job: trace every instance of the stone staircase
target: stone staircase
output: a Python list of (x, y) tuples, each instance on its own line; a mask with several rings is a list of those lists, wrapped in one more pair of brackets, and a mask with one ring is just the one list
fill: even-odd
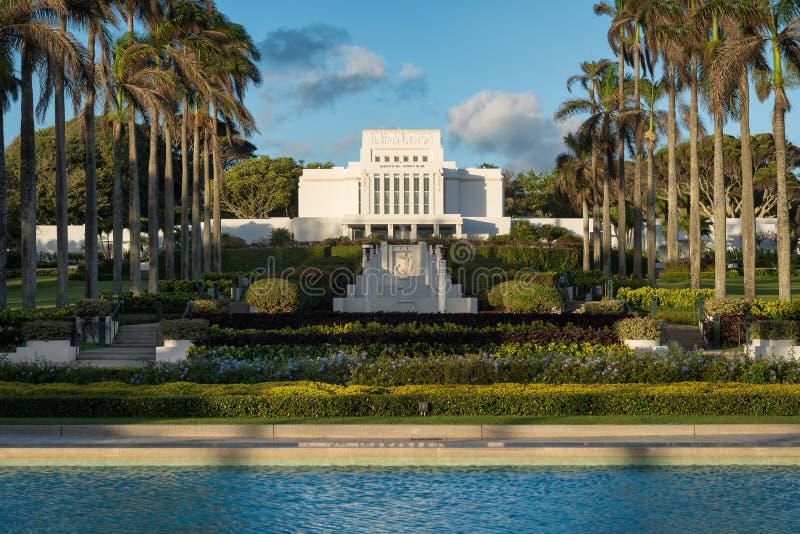
[(77, 359), (91, 365), (104, 367), (113, 366), (141, 366), (147, 361), (154, 361), (156, 357), (156, 347), (159, 343), (159, 323), (148, 323), (147, 324), (129, 325), (120, 326), (113, 343), (109, 346), (81, 351)]
[(666, 324), (664, 327), (664, 340), (666, 345), (676, 343), (686, 350), (702, 349), (704, 346), (703, 336), (701, 335), (697, 326), (676, 324)]

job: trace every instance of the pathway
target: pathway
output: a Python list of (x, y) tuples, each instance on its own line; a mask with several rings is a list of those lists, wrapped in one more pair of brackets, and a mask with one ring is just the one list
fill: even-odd
[(156, 361), (156, 346), (160, 344), (159, 335), (159, 323), (147, 323), (143, 324), (120, 326), (118, 332), (110, 346), (81, 351), (77, 359), (90, 365), (100, 367), (141, 366), (148, 361)]

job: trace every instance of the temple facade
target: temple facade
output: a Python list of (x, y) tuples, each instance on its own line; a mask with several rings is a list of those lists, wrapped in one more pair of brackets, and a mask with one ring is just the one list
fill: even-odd
[(424, 239), (431, 236), (484, 236), (509, 233), (511, 219), (504, 216), (503, 181), (500, 169), (458, 168), (455, 162), (445, 160), (439, 130), (363, 130), (360, 161), (329, 169), (305, 169), (300, 179), (298, 196), (299, 216), (294, 225), (296, 239), (300, 241), (319, 241), (327, 238), (343, 236), (354, 238), (370, 236), (399, 239)]

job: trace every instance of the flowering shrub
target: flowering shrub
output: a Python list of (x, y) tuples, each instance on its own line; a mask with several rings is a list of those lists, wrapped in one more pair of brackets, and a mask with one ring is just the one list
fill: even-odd
[(746, 314), (749, 310), (750, 306), (744, 299), (728, 297), (729, 298), (714, 298), (707, 300), (704, 304), (705, 312), (706, 316), (723, 315), (723, 314), (730, 315)]
[(754, 318), (785, 320), (800, 320), (800, 301), (785, 302), (781, 301), (770, 301), (756, 300), (753, 304), (750, 311)]

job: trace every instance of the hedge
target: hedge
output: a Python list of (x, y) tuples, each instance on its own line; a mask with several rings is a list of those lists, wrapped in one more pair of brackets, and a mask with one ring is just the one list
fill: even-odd
[(233, 249), (225, 250), (222, 256), (222, 268), (223, 272), (238, 271), (247, 273), (256, 269), (269, 267), (279, 272), (292, 267), (296, 268), (327, 257), (336, 256), (350, 259), (354, 266), (361, 264), (362, 246), (307, 246), (305, 247), (277, 247)]
[(160, 386), (131, 386), (113, 382), (85, 386), (0, 383), (0, 417), (249, 417), (300, 418), (368, 416), (418, 416), (419, 402), (429, 402), (429, 415), (472, 416), (665, 415), (731, 415), (796, 416), (800, 410), (800, 385), (761, 385), (690, 383), (663, 385), (543, 385), (499, 384), (488, 386), (401, 386), (392, 388), (355, 386), (337, 386), (315, 383), (266, 383), (251, 385), (214, 386), (184, 383), (176, 383)]
[(474, 247), (476, 256), (498, 260), (500, 264), (510, 267), (528, 267), (543, 271), (553, 271), (560, 272), (580, 269), (582, 252), (579, 248), (569, 247), (512, 246), (480, 245)]
[(314, 325), (329, 326), (365, 321), (388, 325), (397, 325), (415, 323), (421, 325), (437, 325), (456, 322), (461, 326), (472, 328), (490, 327), (503, 324), (516, 325), (528, 324), (539, 321), (561, 327), (571, 324), (580, 328), (599, 328), (610, 327), (619, 319), (630, 316), (630, 314), (604, 315), (594, 315), (570, 313), (556, 314), (493, 313), (471, 314), (412, 313), (402, 312), (379, 312), (367, 314), (324, 311), (315, 311), (304, 313), (263, 314), (207, 314), (193, 313), (191, 317), (208, 319), (211, 324), (224, 328), (270, 330), (305, 327)]
[(702, 295), (707, 299), (714, 299), (714, 289), (672, 289), (660, 288), (642, 287), (637, 289), (621, 288), (617, 293), (617, 298), (626, 301), (632, 310), (642, 312), (649, 312), (651, 308), (651, 299), (653, 296), (657, 297), (659, 307), (691, 310), (694, 308), (697, 298)]

